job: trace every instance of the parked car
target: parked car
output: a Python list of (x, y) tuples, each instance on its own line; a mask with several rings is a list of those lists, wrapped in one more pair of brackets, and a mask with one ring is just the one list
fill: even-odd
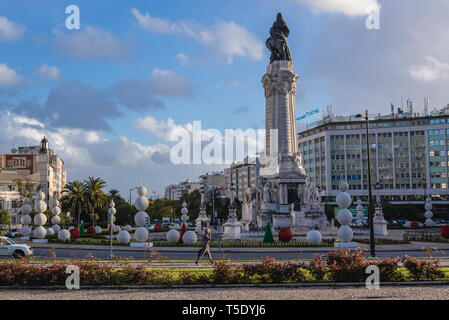
[(20, 229), (14, 228), (12, 229), (10, 229), (5, 235), (10, 238), (14, 238), (20, 235)]
[(32, 251), (31, 247), (25, 244), (17, 244), (11, 239), (7, 237), (0, 237), (0, 256), (12, 256), (17, 259), (30, 256), (33, 255), (33, 251)]

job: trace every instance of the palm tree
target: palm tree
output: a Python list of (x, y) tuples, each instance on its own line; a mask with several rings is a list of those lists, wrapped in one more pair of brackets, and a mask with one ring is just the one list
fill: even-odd
[(92, 222), (94, 227), (96, 222), (95, 211), (96, 208), (103, 208), (107, 207), (108, 203), (108, 198), (102, 190), (106, 185), (106, 183), (103, 179), (99, 178), (88, 177), (88, 178), (84, 180), (83, 184), (83, 188), (85, 196), (86, 202), (92, 214)]
[(62, 193), (63, 195), (60, 200), (61, 204), (62, 211), (69, 211), (73, 213), (77, 212), (77, 224), (78, 230), (80, 227), (81, 214), (82, 210), (86, 208), (85, 195), (82, 182), (78, 180), (71, 182), (67, 183)]
[(118, 190), (116, 189), (111, 189), (108, 193), (108, 197), (110, 201), (113, 200), (115, 201), (116, 200), (120, 198), (121, 198), (121, 196)]

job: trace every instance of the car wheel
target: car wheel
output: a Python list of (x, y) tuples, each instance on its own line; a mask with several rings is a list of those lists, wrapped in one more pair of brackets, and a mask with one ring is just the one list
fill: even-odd
[(25, 256), (24, 252), (19, 250), (15, 250), (17, 251), (14, 251), (13, 255), (15, 259), (23, 259)]

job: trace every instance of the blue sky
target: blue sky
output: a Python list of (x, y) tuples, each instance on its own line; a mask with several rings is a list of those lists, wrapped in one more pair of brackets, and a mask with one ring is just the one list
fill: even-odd
[[(402, 96), (413, 99), (421, 112), (424, 97), (430, 97), (433, 105), (438, 107), (447, 103), (446, 84), (449, 76), (447, 26), (448, 5), (435, 0), (426, 2), (398, 0), (393, 3), (379, 0), (238, 0), (96, 1), (32, 1), (0, 2), (0, 123), (9, 123), (1, 129), (0, 146), (4, 152), (17, 145), (35, 144), (45, 133), (66, 162), (69, 180), (92, 175), (103, 175), (110, 187), (119, 188), (123, 193), (144, 176), (151, 188), (161, 192), (166, 185), (189, 177), (195, 179), (198, 174), (213, 168), (199, 167), (174, 167), (166, 163), (155, 163), (154, 153), (165, 156), (170, 145), (163, 136), (177, 126), (183, 127), (195, 120), (201, 120), (204, 128), (216, 128), (222, 131), (227, 128), (263, 128), (265, 103), (261, 79), (269, 61), (269, 54), (264, 44), (277, 12), (282, 12), (291, 30), (288, 42), (292, 52), (296, 71), (300, 77), (297, 96), (297, 116), (318, 107), (322, 110), (331, 103), (336, 114), (358, 113), (366, 107), (373, 113), (388, 113), (390, 101), (400, 106)], [(65, 30), (66, 6), (73, 4), (80, 8), (81, 30)], [(381, 30), (368, 30), (365, 25), (368, 9), (374, 5), (380, 7)], [(149, 124), (143, 128), (135, 124), (141, 118)]]

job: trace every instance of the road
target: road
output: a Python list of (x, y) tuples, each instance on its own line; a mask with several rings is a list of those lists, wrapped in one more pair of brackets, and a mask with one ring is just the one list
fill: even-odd
[[(280, 252), (275, 249), (262, 252), (234, 252), (224, 249), (222, 253), (216, 252), (212, 252), (212, 256), (215, 258), (225, 257), (231, 259), (240, 259), (245, 260), (252, 259), (257, 260), (263, 257), (270, 256), (279, 259), (311, 259), (317, 253), (311, 252), (302, 252), (299, 248), (297, 252)], [(104, 259), (110, 257), (110, 251), (105, 249), (98, 250), (86, 249), (63, 249), (57, 248), (55, 251), (57, 258), (72, 259), (77, 259), (84, 258), (90, 254), (97, 258)], [(426, 250), (410, 251), (397, 249), (393, 251), (378, 251), (376, 256), (380, 258), (391, 257), (403, 257), (406, 255), (414, 257), (428, 257)], [(188, 251), (162, 251), (157, 252), (168, 259), (196, 259), (196, 252)], [(148, 258), (148, 252), (123, 250), (118, 249), (113, 251), (114, 256), (123, 257), (133, 259), (143, 259)], [(50, 249), (46, 248), (34, 248), (34, 253), (36, 258), (51, 258), (52, 256)], [(448, 256), (447, 252), (433, 252), (432, 257), (439, 257)], [(324, 255), (324, 252), (319, 253)]]

